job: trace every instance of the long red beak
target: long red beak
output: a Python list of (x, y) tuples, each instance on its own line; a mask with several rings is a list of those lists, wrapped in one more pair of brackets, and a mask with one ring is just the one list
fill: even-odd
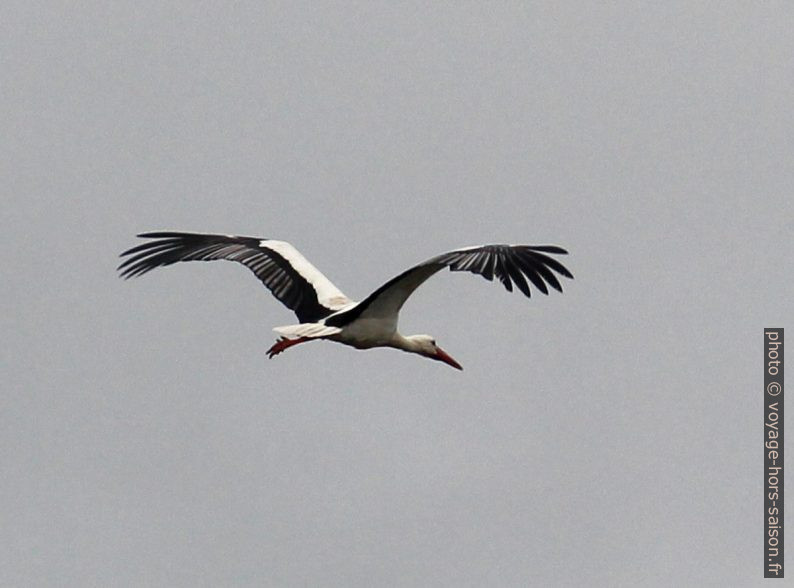
[(463, 370), (463, 367), (444, 351), (438, 347), (436, 349), (436, 355), (432, 358), (441, 361), (459, 370)]

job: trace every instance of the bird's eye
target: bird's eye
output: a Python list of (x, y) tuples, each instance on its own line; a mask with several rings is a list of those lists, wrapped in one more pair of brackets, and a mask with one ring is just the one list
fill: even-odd
[(436, 346), (436, 342), (433, 338), (431, 341), (431, 344), (434, 346)]

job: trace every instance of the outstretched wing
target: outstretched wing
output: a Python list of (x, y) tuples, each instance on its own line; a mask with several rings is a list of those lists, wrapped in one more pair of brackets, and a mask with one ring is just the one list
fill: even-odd
[(223, 259), (238, 262), (249, 268), (280, 302), (295, 312), (300, 322), (311, 322), (319, 320), (351, 303), (350, 299), (346, 296), (288, 242), (251, 237), (173, 232), (154, 232), (137, 235), (138, 237), (155, 239), (125, 251), (121, 256), (128, 258), (117, 267), (124, 279), (139, 276), (157, 267), (170, 265), (177, 262), (198, 260), (207, 261)]
[(547, 254), (567, 254), (566, 250), (556, 246), (496, 245), (485, 245), (459, 249), (436, 256), (402, 273), (380, 287), (359, 304), (347, 311), (339, 313), (326, 320), (326, 324), (337, 326), (362, 317), (388, 317), (397, 314), (408, 297), (426, 280), (446, 266), (452, 271), (466, 271), (480, 275), (491, 282), (495, 276), (508, 291), (512, 291), (514, 283), (528, 298), (532, 295), (528, 282), (545, 294), (549, 294), (547, 285), (561, 292), (562, 288), (556, 274), (573, 279), (572, 274), (558, 261)]

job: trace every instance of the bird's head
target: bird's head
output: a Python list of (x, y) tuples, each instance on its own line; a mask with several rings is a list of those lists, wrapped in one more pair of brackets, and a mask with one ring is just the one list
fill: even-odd
[(431, 359), (441, 361), (457, 369), (462, 370), (462, 366), (437, 345), (435, 339), (429, 335), (414, 335), (409, 338), (413, 344), (413, 351)]

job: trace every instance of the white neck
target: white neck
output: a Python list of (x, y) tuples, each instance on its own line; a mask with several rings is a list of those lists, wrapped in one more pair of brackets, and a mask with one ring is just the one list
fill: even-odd
[(413, 339), (416, 336), (402, 336), (399, 332), (395, 332), (389, 344), (392, 347), (409, 352), (417, 353), (421, 353), (420, 343)]

